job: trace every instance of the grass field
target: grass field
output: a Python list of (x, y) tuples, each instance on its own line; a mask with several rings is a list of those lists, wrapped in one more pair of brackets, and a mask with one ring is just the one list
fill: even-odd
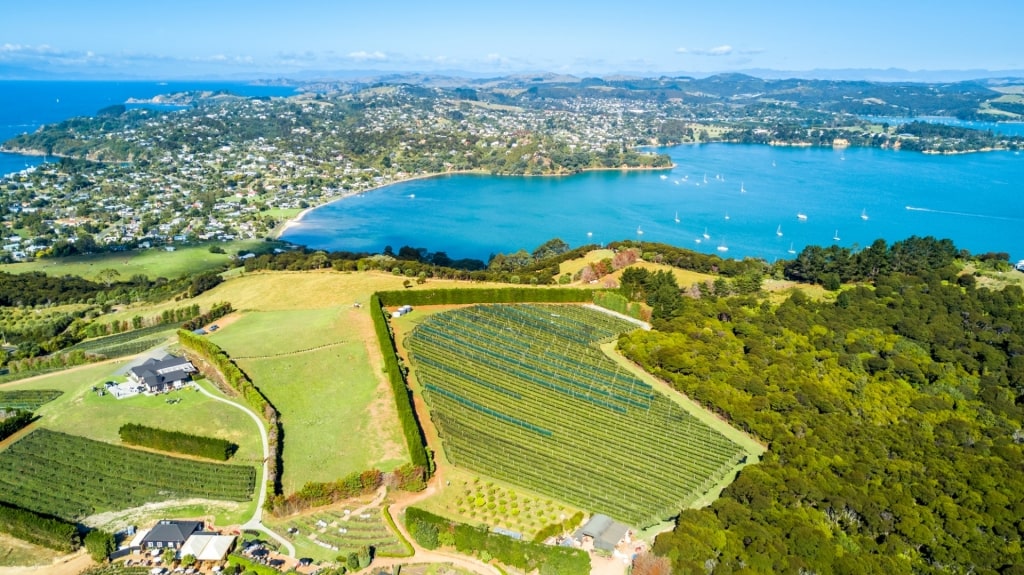
[(254, 249), (266, 249), (269, 244), (261, 240), (240, 240), (229, 242), (219, 242), (215, 244), (224, 249), (225, 254), (214, 254), (209, 251), (210, 244), (181, 247), (170, 253), (160, 248), (52, 259), (45, 259), (0, 265), (0, 271), (15, 273), (39, 271), (52, 275), (77, 275), (94, 281), (101, 270), (114, 269), (120, 274), (119, 280), (126, 280), (137, 274), (142, 274), (152, 279), (159, 277), (172, 278), (216, 268), (225, 264), (240, 250)]
[(408, 461), (408, 455), (401, 435), (393, 400), (379, 370), (372, 370), (366, 339), (368, 315), (348, 306), (322, 309), (285, 311), (248, 312), (210, 337), (228, 352), (278, 409), (284, 430), (282, 482), (286, 493), (294, 492), (310, 481), (332, 481), (353, 472), (376, 467), (389, 470)]
[(0, 532), (0, 567), (48, 565), (61, 554), (47, 548), (31, 544), (9, 536), (4, 533)]

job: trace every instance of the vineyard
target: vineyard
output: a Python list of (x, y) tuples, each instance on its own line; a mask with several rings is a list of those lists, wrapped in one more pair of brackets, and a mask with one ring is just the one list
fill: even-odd
[(59, 397), (63, 392), (59, 390), (47, 389), (41, 389), (39, 390), (20, 390), (0, 391), (0, 410), (22, 410), (34, 412), (43, 405)]
[(449, 459), (455, 464), (520, 485), (585, 509), (601, 512), (634, 525), (645, 526), (673, 516), (721, 480), (746, 455), (740, 446), (718, 433), (604, 355), (596, 346), (636, 327), (630, 323), (594, 310), (573, 306), (525, 305), (480, 305), (437, 314), (422, 322), (405, 341)]
[(250, 501), (255, 486), (256, 476), (254, 467), (200, 462), (154, 454), (38, 428), (0, 453), (0, 496), (5, 502), (37, 512), (71, 520), (80, 519), (98, 512), (136, 507), (146, 503), (185, 498), (203, 498), (237, 501)]
[(344, 509), (324, 511), (309, 515), (305, 515), (289, 520), (282, 534), (313, 557), (329, 560), (341, 555), (357, 552), (361, 547), (368, 546), (373, 548), (376, 554), (387, 556), (405, 556), (407, 552), (402, 544), (383, 520), (381, 508), (375, 506), (364, 509), (361, 513), (345, 513)]
[(132, 330), (113, 335), (86, 340), (64, 350), (65, 353), (80, 350), (86, 353), (102, 355), (108, 358), (122, 357), (143, 352), (167, 340), (178, 328), (178, 324), (164, 324)]

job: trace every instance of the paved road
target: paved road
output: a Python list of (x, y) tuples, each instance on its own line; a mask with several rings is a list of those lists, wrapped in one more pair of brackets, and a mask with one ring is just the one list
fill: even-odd
[(259, 483), (259, 493), (255, 510), (252, 517), (240, 527), (244, 529), (254, 529), (263, 532), (281, 544), (287, 551), (289, 557), (295, 558), (296, 554), (294, 547), (289, 541), (262, 524), (262, 513), (267, 494), (268, 473), (269, 471), (266, 462), (269, 457), (269, 446), (268, 435), (262, 420), (256, 414), (246, 407), (210, 392), (197, 383), (197, 388), (204, 394), (213, 399), (227, 404), (245, 412), (257, 425), (261, 438), (264, 456), (263, 472), (262, 479)]

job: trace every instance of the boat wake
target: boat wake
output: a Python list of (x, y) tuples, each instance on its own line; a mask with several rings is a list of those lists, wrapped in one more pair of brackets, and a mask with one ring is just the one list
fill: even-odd
[(906, 205), (905, 209), (909, 211), (915, 211), (951, 215), (987, 219), (1013, 221), (1024, 221), (1024, 219), (1015, 217), (973, 213), (942, 210), (921, 207), (917, 207)]

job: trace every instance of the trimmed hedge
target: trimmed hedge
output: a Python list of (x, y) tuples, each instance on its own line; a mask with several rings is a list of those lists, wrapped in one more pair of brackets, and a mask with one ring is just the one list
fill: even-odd
[(430, 456), (427, 451), (425, 437), (413, 407), (411, 393), (406, 383), (404, 369), (400, 367), (392, 332), (387, 319), (387, 313), (383, 308), (382, 299), (379, 294), (373, 294), (370, 301), (370, 312), (384, 361), (384, 366), (391, 384), (396, 403), (396, 407), (411, 460), (414, 466), (423, 469), (425, 474), (432, 471)]
[(202, 457), (222, 461), (228, 460), (237, 450), (238, 446), (232, 442), (222, 439), (195, 435), (145, 426), (138, 424), (126, 423), (119, 430), (120, 437), (123, 442), (164, 451), (173, 452)]
[(0, 442), (31, 423), (35, 419), (33, 413), (26, 411), (15, 411), (13, 416), (8, 417), (4, 419), (0, 419)]
[(593, 301), (596, 290), (590, 289), (562, 288), (529, 288), (444, 289), (400, 291), (383, 291), (376, 294), (384, 306), (496, 303), (588, 303)]
[[(225, 383), (240, 393), (247, 404), (259, 413), (268, 423), (268, 443), (271, 452), (267, 460), (268, 470), (268, 492), (279, 496), (283, 493), (280, 481), (282, 462), (280, 441), (283, 436), (278, 411), (246, 375), (228, 356), (223, 350), (209, 339), (185, 330), (178, 330), (179, 342), (208, 363), (223, 377)], [(277, 497), (266, 497), (265, 505), (268, 509), (272, 509)]]
[(68, 553), (76, 550), (82, 545), (77, 526), (59, 519), (37, 513), (15, 506), (0, 502), (0, 531), (7, 533), (18, 539), (62, 552)]

